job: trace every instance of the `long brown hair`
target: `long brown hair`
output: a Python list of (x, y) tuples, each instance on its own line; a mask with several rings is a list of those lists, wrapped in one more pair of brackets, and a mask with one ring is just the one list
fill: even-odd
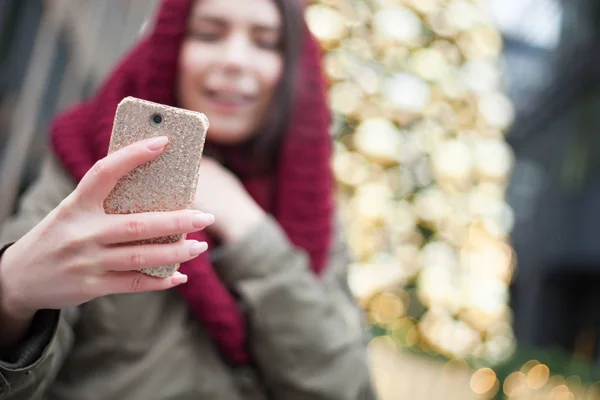
[(304, 18), (303, 13), (303, 7), (299, 0), (273, 0), (278, 8), (283, 22), (279, 50), (283, 56), (284, 70), (263, 125), (256, 134), (251, 137), (243, 147), (247, 153), (258, 166), (261, 172), (270, 171), (276, 166), (280, 146), (289, 123), (294, 98), (297, 91), (298, 72), (298, 62), (301, 55)]

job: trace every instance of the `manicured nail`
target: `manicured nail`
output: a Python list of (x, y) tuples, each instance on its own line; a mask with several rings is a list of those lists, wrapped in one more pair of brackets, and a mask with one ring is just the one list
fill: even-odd
[(165, 147), (168, 143), (169, 141), (168, 137), (162, 136), (158, 137), (156, 137), (151, 139), (147, 142), (147, 146), (149, 150), (155, 151), (160, 150)]
[(199, 213), (192, 216), (192, 223), (193, 227), (198, 228), (202, 228), (213, 223), (214, 223), (215, 219), (214, 215), (205, 213)]
[(191, 245), (190, 250), (190, 255), (192, 256), (196, 256), (200, 254), (208, 249), (208, 244), (205, 242), (196, 242)]
[(179, 285), (187, 282), (188, 278), (187, 275), (184, 275), (178, 272), (176, 272), (172, 275), (171, 280), (174, 285)]

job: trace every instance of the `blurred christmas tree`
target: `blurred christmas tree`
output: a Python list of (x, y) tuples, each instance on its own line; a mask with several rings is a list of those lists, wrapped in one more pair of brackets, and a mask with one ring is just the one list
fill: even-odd
[(339, 204), (345, 218), (349, 240), (357, 258), (351, 272), (351, 288), (367, 309), (374, 328), (390, 338), (393, 345), (470, 361), (475, 365), (495, 365), (510, 356), (514, 347), (508, 304), (508, 286), (514, 269), (514, 255), (507, 239), (512, 225), (512, 212), (504, 200), (505, 189), (514, 157), (503, 136), (514, 117), (513, 107), (504, 93), (500, 65), (502, 40), (482, 5), (476, 1), (456, 0), (323, 0), (311, 2), (306, 15), (310, 28), (325, 49), (325, 70), (330, 82), (330, 104), (335, 116), (333, 131), (337, 140), (334, 166), (339, 186)]

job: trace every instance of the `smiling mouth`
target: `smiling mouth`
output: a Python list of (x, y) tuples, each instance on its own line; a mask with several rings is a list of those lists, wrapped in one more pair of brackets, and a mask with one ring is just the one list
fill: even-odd
[(242, 93), (238, 93), (229, 91), (224, 91), (207, 89), (205, 92), (207, 98), (217, 104), (232, 107), (240, 107), (247, 106), (253, 103), (256, 97), (251, 95), (247, 95)]

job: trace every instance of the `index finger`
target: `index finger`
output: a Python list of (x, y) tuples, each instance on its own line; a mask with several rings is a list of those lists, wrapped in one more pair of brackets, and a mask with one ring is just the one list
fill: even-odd
[(120, 179), (139, 166), (158, 157), (162, 152), (170, 140), (164, 136), (159, 136), (134, 143), (116, 151), (97, 161), (91, 169), (87, 172), (78, 185), (78, 190), (83, 197), (94, 202), (102, 202), (110, 193)]

